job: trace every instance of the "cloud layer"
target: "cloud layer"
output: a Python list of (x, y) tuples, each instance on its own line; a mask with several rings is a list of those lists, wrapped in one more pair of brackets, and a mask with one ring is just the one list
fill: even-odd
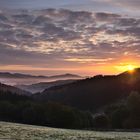
[(0, 65), (4, 67), (8, 65), (18, 66), (25, 65), (33, 68), (35, 67), (45, 69), (49, 68), (57, 71), (63, 67), (65, 71), (65, 69), (73, 69), (78, 71), (80, 67), (85, 66), (85, 65), (89, 67), (94, 66), (100, 66), (107, 65), (118, 62), (122, 58), (134, 59), (139, 62), (140, 54), (140, 38), (139, 40), (140, 32), (140, 19), (116, 14), (99, 12), (95, 13), (83, 11), (75, 11), (60, 9), (59, 10), (53, 9), (47, 9), (45, 10), (36, 10), (32, 11), (28, 10), (19, 10), (5, 11), (1, 11), (0, 16), (0, 61)]

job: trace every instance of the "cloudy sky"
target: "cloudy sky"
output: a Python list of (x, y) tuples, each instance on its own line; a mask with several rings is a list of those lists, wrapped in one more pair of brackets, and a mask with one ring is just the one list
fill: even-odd
[(115, 74), (123, 71), (127, 69), (131, 66), (135, 67), (139, 67), (140, 61), (140, 9), (139, 11), (140, 4), (140, 0), (63, 0), (26, 0), (22, 1), (18, 0), (0, 0), (0, 71), (7, 71), (49, 75), (67, 73), (74, 73), (84, 75), (91, 75), (103, 73), (104, 74)]

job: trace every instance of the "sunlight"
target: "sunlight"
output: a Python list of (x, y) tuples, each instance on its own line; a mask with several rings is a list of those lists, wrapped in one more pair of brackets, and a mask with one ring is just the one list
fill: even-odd
[(135, 68), (136, 67), (132, 65), (128, 65), (127, 68), (129, 72), (133, 72)]
[(136, 67), (137, 69), (137, 66), (136, 65), (128, 64), (121, 64), (123, 65), (115, 66), (120, 72), (122, 72), (126, 71), (133, 72)]

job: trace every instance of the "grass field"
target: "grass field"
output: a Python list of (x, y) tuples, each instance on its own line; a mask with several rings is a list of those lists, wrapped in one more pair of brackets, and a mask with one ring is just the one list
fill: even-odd
[(100, 132), (90, 131), (86, 131), (80, 130), (82, 131), (74, 130), (58, 129), (46, 127), (34, 126), (30, 125), (26, 125), (11, 123), (0, 122), (0, 140), (140, 140), (140, 133), (130, 132)]

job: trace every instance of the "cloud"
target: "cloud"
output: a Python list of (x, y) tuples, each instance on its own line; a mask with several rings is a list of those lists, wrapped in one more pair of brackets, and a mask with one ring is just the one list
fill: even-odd
[(91, 12), (81, 11), (73, 11), (62, 9), (48, 9), (44, 10), (38, 10), (26, 11), (19, 10), (11, 12), (12, 11), (6, 11), (1, 12), (0, 19), (0, 57), (3, 61), (0, 64), (11, 65), (25, 65), (41, 67), (47, 67), (51, 68), (55, 67), (60, 68), (61, 66), (66, 67), (75, 67), (82, 66), (86, 63), (90, 64), (108, 64), (116, 61), (122, 56), (128, 56), (139, 57), (139, 53), (140, 49), (139, 46), (140, 42), (139, 38), (140, 34), (140, 18), (135, 18), (129, 17), (117, 14), (100, 12), (95, 13)]
[(114, 2), (114, 3), (119, 5), (120, 6), (121, 6), (133, 9), (133, 10), (136, 9), (134, 10), (139, 10), (140, 5), (140, 1), (138, 0), (109, 0), (113, 2)]
[(97, 20), (106, 21), (112, 21), (116, 20), (121, 17), (121, 16), (117, 14), (107, 13), (96, 13), (95, 16)]

